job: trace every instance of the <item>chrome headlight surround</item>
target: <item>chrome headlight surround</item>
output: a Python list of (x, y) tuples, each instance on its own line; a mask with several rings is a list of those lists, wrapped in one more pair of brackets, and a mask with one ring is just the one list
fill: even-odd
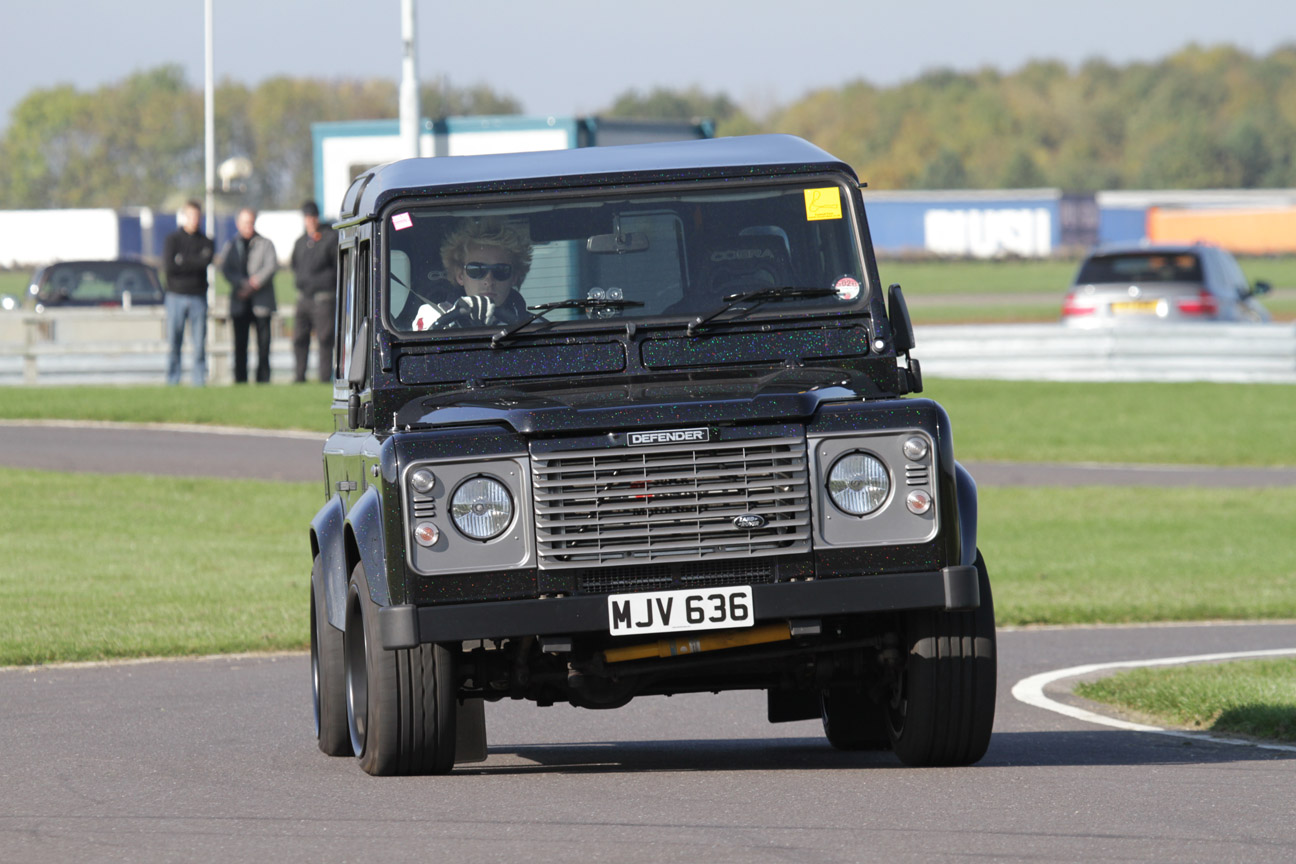
[(534, 521), (523, 517), (530, 511), (531, 489), (529, 462), (524, 455), (507, 455), (483, 458), (479, 457), (448, 460), (418, 460), (401, 467), (399, 489), (403, 507), (405, 562), (414, 573), (431, 576), (523, 568), (535, 565)]
[[(926, 543), (937, 537), (940, 528), (938, 449), (931, 433), (917, 427), (835, 433), (807, 438), (811, 460), (810, 465), (815, 482), (813, 532), (815, 545), (826, 547), (864, 547)], [(888, 480), (884, 490), (883, 476)]]

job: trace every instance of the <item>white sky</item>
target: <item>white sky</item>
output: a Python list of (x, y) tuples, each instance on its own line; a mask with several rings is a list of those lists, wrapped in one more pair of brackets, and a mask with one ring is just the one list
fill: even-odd
[[(939, 66), (969, 71), (987, 65), (1009, 72), (1031, 59), (1058, 59), (1072, 66), (1094, 56), (1119, 63), (1156, 60), (1193, 42), (1205, 45), (1229, 43), (1259, 55), (1296, 40), (1296, 13), (1280, 0), (1068, 0), (844, 0), (658, 0), (642, 3), (619, 0), (548, 0), (532, 2), (418, 0), (419, 74), (425, 81), (442, 74), (459, 86), (483, 82), (520, 100), (529, 115), (593, 114), (625, 90), (698, 85), (708, 92), (723, 92), (757, 114), (814, 90), (861, 78), (876, 84), (893, 84)], [(0, 58), (0, 130), (8, 125), (12, 108), (33, 89), (67, 83), (86, 91), (163, 63), (181, 63), (192, 86), (201, 88), (204, 78), (204, 2), (196, 0), (0, 0), (0, 24), (7, 36)], [(331, 78), (380, 77), (400, 80), (400, 0), (214, 0), (214, 77), (253, 85), (275, 74)]]

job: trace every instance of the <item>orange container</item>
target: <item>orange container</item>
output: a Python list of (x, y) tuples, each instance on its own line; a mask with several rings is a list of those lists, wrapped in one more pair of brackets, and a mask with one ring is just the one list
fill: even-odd
[(1146, 232), (1149, 241), (1159, 243), (1211, 243), (1235, 253), (1264, 254), (1296, 252), (1296, 207), (1255, 209), (1185, 209), (1152, 207), (1147, 212)]

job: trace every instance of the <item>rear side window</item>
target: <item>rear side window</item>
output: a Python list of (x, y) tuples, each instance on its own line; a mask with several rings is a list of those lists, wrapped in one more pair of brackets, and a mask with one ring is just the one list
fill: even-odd
[(1094, 256), (1085, 261), (1077, 278), (1078, 283), (1087, 284), (1122, 282), (1203, 282), (1202, 264), (1198, 255), (1190, 252), (1180, 253), (1140, 253)]

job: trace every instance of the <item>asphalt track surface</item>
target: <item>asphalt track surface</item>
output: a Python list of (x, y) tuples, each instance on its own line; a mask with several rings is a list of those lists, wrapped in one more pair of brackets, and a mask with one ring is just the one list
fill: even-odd
[[(0, 465), (71, 472), (132, 473), (236, 478), (253, 477), (280, 481), (317, 482), (322, 478), (321, 457), (324, 435), (299, 432), (276, 432), (198, 427), (0, 421)], [(1227, 468), (1208, 466), (1186, 466), (964, 462), (979, 484), (1020, 486), (1043, 485), (1114, 485), (1262, 487), (1296, 485), (1296, 468)]]
[[(760, 693), (648, 697), (609, 713), (507, 702), (488, 705), (489, 759), (437, 778), (370, 778), (349, 759), (329, 759), (316, 750), (311, 729), (308, 658), (298, 654), (0, 670), (0, 862), (127, 861), (516, 861), (701, 862), (1014, 861), (1296, 861), (1296, 751), (1115, 729), (1018, 701), (1009, 691), (1027, 677), (1082, 665), (1296, 647), (1296, 622), (1152, 627), (1040, 629), (1001, 632), (998, 710), (990, 751), (976, 767), (908, 770), (887, 753), (840, 753), (829, 748), (816, 721), (769, 725)], [(4, 463), (63, 470), (170, 471), (316, 480), (320, 440), (97, 428), (89, 438), (65, 439), (62, 427), (0, 426)], [(1049, 482), (1049, 467), (1019, 468), (1019, 482)], [(1072, 703), (1066, 679), (1045, 685), (1046, 696)], [(63, 451), (55, 465), (41, 464), (45, 447)], [(33, 437), (44, 443), (15, 456)]]

